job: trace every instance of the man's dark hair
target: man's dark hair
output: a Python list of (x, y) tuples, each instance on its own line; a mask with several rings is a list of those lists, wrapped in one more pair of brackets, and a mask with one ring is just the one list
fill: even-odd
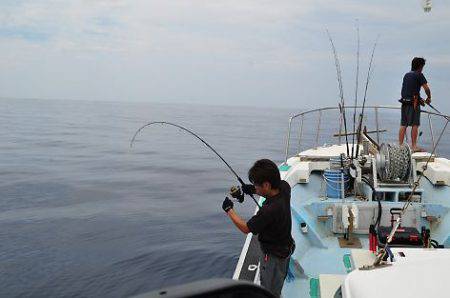
[(255, 162), (253, 166), (249, 169), (248, 174), (249, 179), (252, 184), (262, 185), (265, 182), (269, 182), (272, 188), (278, 189), (281, 181), (280, 174), (278, 168), (275, 163), (268, 159), (262, 159)]
[(411, 63), (411, 71), (416, 71), (423, 67), (425, 64), (426, 60), (424, 58), (418, 57), (414, 57)]

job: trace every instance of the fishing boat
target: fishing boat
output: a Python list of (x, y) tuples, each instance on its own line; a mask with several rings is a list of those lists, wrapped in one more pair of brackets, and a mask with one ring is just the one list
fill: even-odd
[[(450, 272), (450, 168), (450, 160), (444, 156), (439, 156), (437, 149), (445, 133), (450, 117), (441, 113), (428, 102), (428, 106), (435, 111), (422, 110), (422, 118), (428, 118), (428, 152), (414, 152), (406, 142), (400, 145), (383, 135), (388, 131), (380, 127), (380, 123), (386, 124), (396, 112), (399, 117), (401, 106), (366, 106), (367, 90), (377, 41), (375, 42), (370, 60), (362, 106), (357, 106), (359, 63), (359, 31), (358, 27), (357, 71), (354, 106), (345, 106), (340, 65), (332, 37), (327, 30), (334, 57), (341, 101), (337, 106), (320, 108), (299, 113), (290, 117), (286, 139), (284, 162), (279, 165), (280, 177), (291, 186), (291, 199), (292, 235), (297, 245), (289, 261), (289, 270), (282, 289), (282, 297), (344, 298), (365, 297), (445, 297), (450, 293), (450, 284), (446, 282)], [(196, 283), (154, 293), (148, 297), (272, 297), (271, 293), (260, 287), (260, 258), (262, 253), (256, 236), (248, 233), (233, 275), (234, 282), (223, 280)], [(212, 150), (222, 159), (243, 185), (243, 181), (217, 152), (194, 133), (176, 125), (196, 137)], [(353, 129), (347, 127), (346, 110), (353, 110)], [(327, 135), (322, 125), (326, 120), (328, 128), (339, 131)], [(318, 123), (315, 128), (305, 128), (304, 123)], [(435, 127), (436, 122), (442, 124), (442, 129), (436, 134)], [(293, 149), (291, 145), (295, 140), (299, 145), (291, 156)], [(306, 141), (304, 132), (315, 139)], [(257, 203), (260, 207), (265, 199), (261, 197)], [(357, 110), (359, 114), (358, 126), (355, 125)]]
[[(374, 130), (364, 129), (345, 134), (342, 130), (342, 114), (338, 113), (339, 131), (325, 140), (327, 144), (318, 145), (323, 140), (321, 122), (325, 119), (333, 121), (326, 113), (336, 111), (339, 107), (327, 107), (303, 112), (290, 117), (286, 143), (284, 162), (279, 167), (281, 177), (291, 185), (292, 236), (297, 244), (290, 261), (289, 270), (282, 292), (282, 297), (445, 297), (450, 291), (450, 285), (447, 281), (450, 271), (450, 216), (448, 212), (450, 205), (450, 160), (438, 154), (436, 148), (445, 133), (449, 116), (424, 110), (421, 118), (427, 117), (431, 142), (429, 152), (413, 153), (407, 144), (400, 145), (383, 141), (383, 130), (380, 126), (379, 116), (401, 108), (390, 106), (366, 106), (367, 114), (372, 114)], [(259, 260), (260, 250), (256, 236), (248, 233), (232, 279), (259, 283)], [(315, 116), (317, 120), (314, 134), (315, 144), (309, 148), (301, 149), (304, 139), (304, 119)], [(432, 124), (437, 120), (445, 124), (444, 129), (437, 134)], [(294, 137), (299, 140), (297, 150), (291, 155)], [(343, 143), (344, 135), (348, 142)]]
[[(386, 124), (385, 119), (399, 113), (400, 106), (365, 106), (366, 114), (361, 118), (365, 124), (349, 134), (342, 130), (344, 125), (343, 109), (339, 107), (327, 107), (301, 112), (290, 117), (286, 141), (284, 162), (279, 165), (280, 177), (289, 183), (291, 190), (292, 235), (296, 243), (296, 248), (289, 260), (289, 269), (282, 291), (282, 297), (334, 298), (339, 297), (446, 297), (450, 291), (450, 285), (447, 281), (450, 271), (450, 160), (444, 156), (439, 156), (437, 148), (444, 136), (450, 117), (441, 113), (424, 110), (422, 116), (428, 119), (428, 133), (429, 152), (413, 152), (406, 143), (402, 145), (386, 142), (380, 123)], [(232, 278), (200, 281), (143, 294), (137, 297), (274, 297), (270, 292), (259, 286), (259, 274), (261, 250), (256, 236), (249, 233), (246, 238)], [(327, 126), (340, 131), (324, 137), (323, 119), (340, 124)], [(304, 124), (316, 116), (315, 129), (304, 128)], [(299, 141), (295, 153), (291, 155), (293, 139)], [(373, 120), (374, 129), (368, 131), (369, 120)], [(436, 134), (436, 124), (443, 125)], [(355, 111), (363, 107), (346, 107)], [(264, 198), (260, 196), (258, 204), (262, 204)], [(309, 143), (309, 148), (302, 149), (305, 143)], [(329, 113), (338, 117), (334, 119)]]

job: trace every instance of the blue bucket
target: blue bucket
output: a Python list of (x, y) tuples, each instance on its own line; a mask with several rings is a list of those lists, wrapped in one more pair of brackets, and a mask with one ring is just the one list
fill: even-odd
[[(341, 170), (325, 170), (324, 173), (324, 178), (326, 185), (326, 196), (329, 198), (342, 198), (341, 191), (342, 179), (341, 174)], [(344, 172), (344, 188), (346, 191), (349, 185), (349, 178), (348, 174)]]

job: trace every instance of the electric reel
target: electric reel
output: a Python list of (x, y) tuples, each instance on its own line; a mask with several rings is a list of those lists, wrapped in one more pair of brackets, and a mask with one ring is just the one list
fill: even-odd
[(393, 144), (382, 143), (379, 150), (376, 156), (376, 162), (377, 172), (379, 177), (381, 181), (386, 182), (406, 182), (411, 175), (412, 167), (412, 162), (411, 158), (412, 154), (411, 150), (408, 144), (397, 145)]

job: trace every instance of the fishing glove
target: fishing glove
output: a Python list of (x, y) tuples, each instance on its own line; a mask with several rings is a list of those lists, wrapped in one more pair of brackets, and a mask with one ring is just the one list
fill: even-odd
[(242, 186), (242, 190), (245, 194), (250, 195), (255, 194), (256, 192), (254, 185), (250, 184), (243, 184)]
[(223, 202), (222, 207), (222, 209), (227, 213), (232, 209), (234, 205), (232, 201), (231, 201), (227, 196)]

